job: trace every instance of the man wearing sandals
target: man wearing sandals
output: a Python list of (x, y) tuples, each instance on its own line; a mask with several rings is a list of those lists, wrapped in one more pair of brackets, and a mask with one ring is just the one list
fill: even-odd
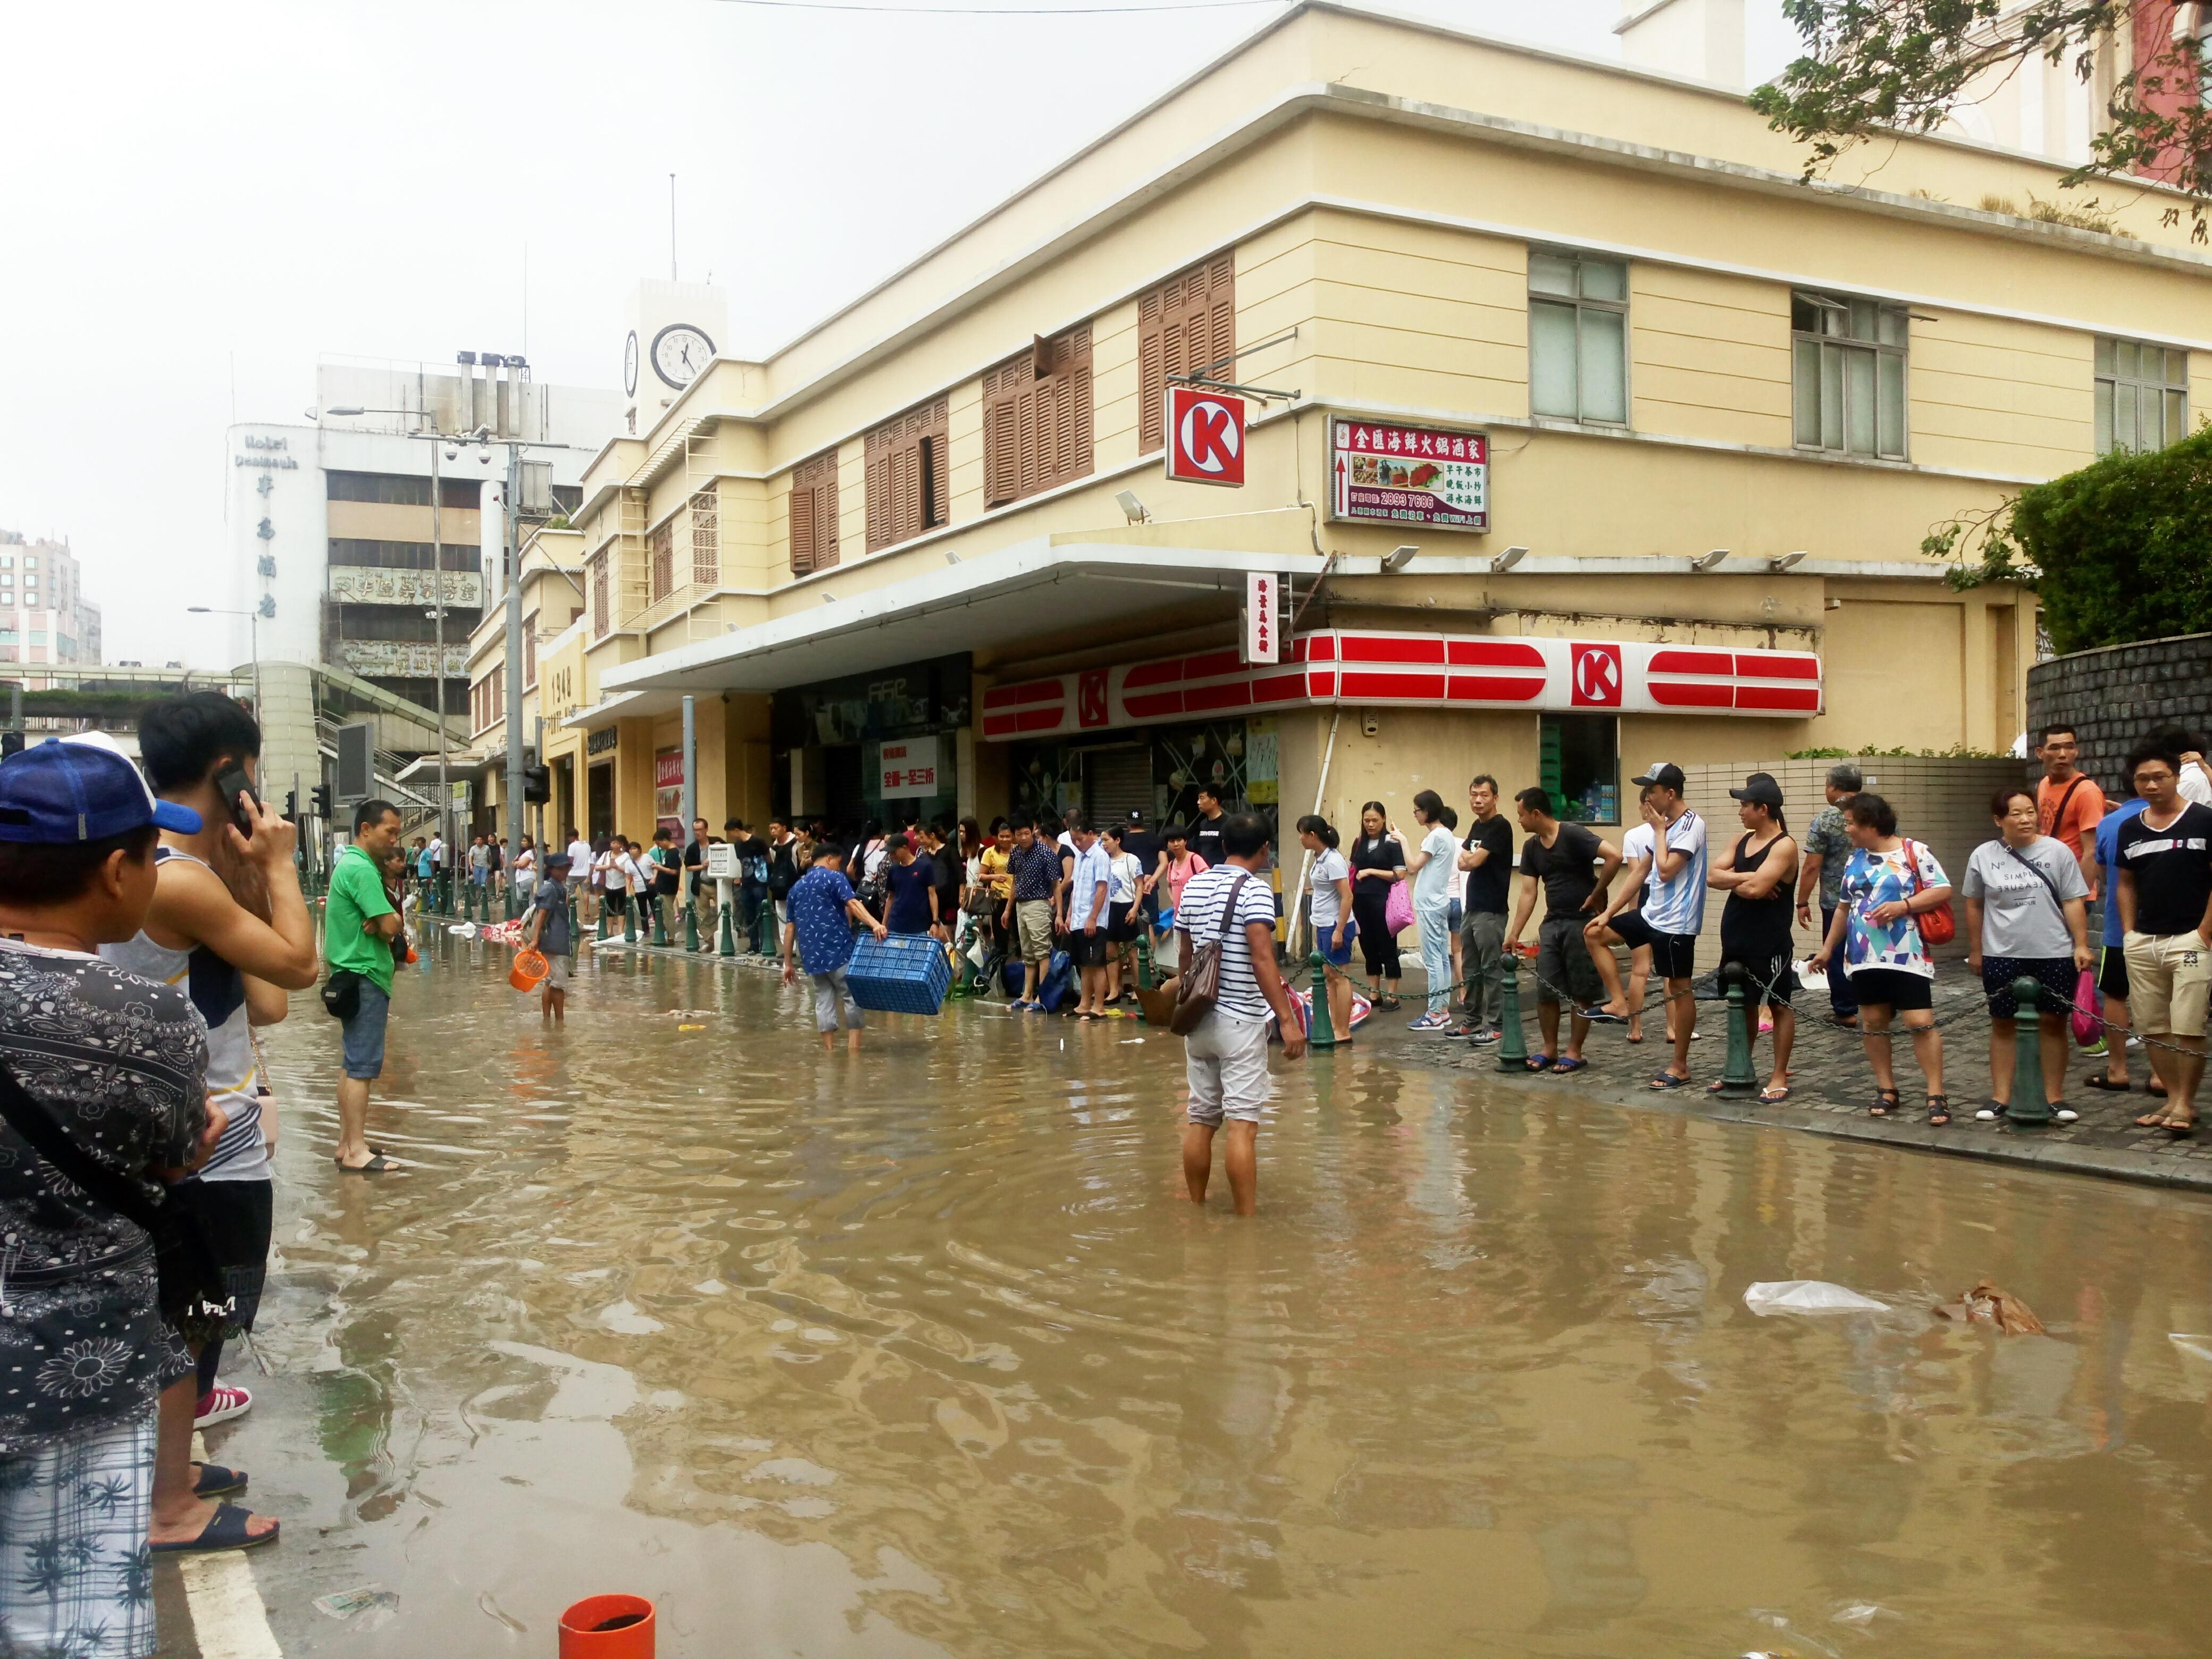
[(185, 989), (147, 981), (99, 957), (100, 947), (136, 936), (155, 894), (158, 830), (198, 833), (198, 815), (153, 797), (130, 760), (108, 744), (52, 739), (0, 761), (0, 1059), (10, 1081), (0, 1133), (0, 1231), (7, 1273), (0, 1316), (0, 1653), (84, 1653), (143, 1659), (156, 1644), (149, 1549), (159, 1393), (193, 1370), (191, 1359), (161, 1315), (155, 1254), (143, 1227), (90, 1193), (103, 1175), (143, 1205), (211, 1152), (228, 1121), (206, 1094), (207, 1030)]
[(2203, 1072), (2208, 1000), (2212, 998), (2212, 808), (2181, 799), (2182, 760), (2171, 744), (2153, 743), (2129, 757), (2128, 771), (2146, 808), (2120, 826), (2117, 835), (2117, 896), (2123, 926), (2130, 1015), (2145, 1042), (2154, 1070), (2167, 1086), (2166, 1105), (2136, 1120), (2137, 1126), (2181, 1138), (2194, 1133), (2194, 1097)]
[(347, 972), (358, 976), (359, 1001), (355, 1013), (343, 1020), (343, 1073), (336, 1087), (340, 1127), (335, 1161), (343, 1172), (382, 1173), (391, 1167), (383, 1154), (366, 1142), (366, 1119), (372, 1082), (381, 1074), (394, 963), (390, 940), (401, 931), (402, 919), (386, 894), (380, 872), (381, 861), (399, 837), (398, 809), (381, 799), (370, 799), (356, 807), (352, 838), (332, 867), (325, 904), (325, 955), (332, 973)]
[[(264, 1119), (260, 1070), (249, 1030), (283, 1019), (290, 993), (313, 986), (319, 970), (313, 928), (293, 861), (295, 827), (249, 792), (258, 781), (263, 738), (256, 720), (232, 697), (210, 690), (160, 700), (142, 714), (138, 744), (148, 780), (161, 799), (195, 811), (204, 827), (194, 835), (166, 830), (158, 851), (155, 895), (140, 933), (127, 943), (103, 946), (102, 955), (127, 971), (185, 989), (209, 1027), (208, 1091), (229, 1120), (215, 1152), (194, 1176), (173, 1187), (170, 1201), (189, 1208), (216, 1254), (234, 1310), (226, 1326), (198, 1347), (198, 1375), (166, 1390), (161, 1403), (152, 1540), (206, 1546), (216, 1520), (208, 1468), (191, 1462), (192, 1432), (242, 1416), (253, 1404), (249, 1390), (218, 1382), (225, 1338), (252, 1331), (263, 1288), (273, 1227), (273, 1115)], [(275, 1525), (264, 1521), (244, 1535), (255, 1542)], [(246, 783), (232, 799), (226, 788)]]
[[(1550, 794), (1541, 787), (1530, 787), (1516, 795), (1517, 816), (1525, 836), (1519, 861), (1523, 882), (1504, 948), (1516, 949), (1533, 911), (1540, 884), (1546, 896), (1547, 912), (1539, 927), (1536, 963), (1538, 1015), (1543, 1048), (1527, 1060), (1528, 1070), (1569, 1073), (1583, 1068), (1583, 1049), (1590, 1024), (1583, 1011), (1598, 994), (1599, 977), (1583, 931), (1590, 915), (1603, 910), (1605, 896), (1620, 861), (1620, 851), (1578, 823), (1563, 822), (1554, 816)], [(1571, 997), (1568, 1042), (1563, 1054), (1559, 1046), (1559, 1007)]]

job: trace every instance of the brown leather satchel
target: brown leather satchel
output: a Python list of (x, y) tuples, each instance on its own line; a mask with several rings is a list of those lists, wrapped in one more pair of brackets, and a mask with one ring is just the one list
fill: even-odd
[(1175, 1006), (1169, 1020), (1169, 1029), (1176, 1035), (1188, 1036), (1213, 1008), (1218, 997), (1222, 950), (1234, 927), (1238, 897), (1251, 872), (1243, 870), (1231, 884), (1224, 906), (1218, 935), (1201, 942), (1193, 939), (1189, 958), (1177, 978)]

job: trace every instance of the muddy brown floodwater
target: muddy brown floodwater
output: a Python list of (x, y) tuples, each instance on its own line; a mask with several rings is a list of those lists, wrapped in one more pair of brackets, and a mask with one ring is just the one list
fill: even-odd
[[(631, 1590), (659, 1602), (663, 1656), (2156, 1656), (2204, 1653), (2212, 1520), (2212, 1206), (2202, 1200), (1644, 1111), (1393, 1066), (1367, 1046), (1290, 1071), (1261, 1144), (1261, 1214), (1251, 1223), (1182, 1200), (1176, 1166), (1181, 1045), (1130, 1020), (1090, 1028), (970, 1006), (872, 1030), (858, 1061), (820, 1055), (799, 1000), (762, 973), (634, 959), (580, 964), (568, 1029), (548, 1034), (485, 947), (445, 939), (401, 981), (372, 1137), (413, 1166), (376, 1182), (335, 1175), (328, 1097), (336, 1031), (307, 994), (269, 1046), (285, 1108), (276, 1287), (264, 1316), (261, 1408), (214, 1441), (288, 1533), (252, 1565), (284, 1654), (552, 1654), (558, 1610), (586, 1592)], [(1754, 1317), (1741, 1299), (1753, 1280), (1832, 1279), (1893, 1304), (1885, 1316)], [(1931, 1319), (1926, 1310), (1986, 1275), (2032, 1304), (2051, 1334), (2008, 1338)], [(369, 1583), (398, 1596), (341, 1623), (313, 1598)]]

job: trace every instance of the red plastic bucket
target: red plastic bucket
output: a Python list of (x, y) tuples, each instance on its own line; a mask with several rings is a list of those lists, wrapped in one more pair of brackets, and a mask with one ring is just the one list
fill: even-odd
[(591, 1596), (574, 1603), (562, 1614), (559, 1623), (559, 1659), (653, 1659), (656, 1643), (654, 1607), (651, 1601), (635, 1595), (616, 1594)]

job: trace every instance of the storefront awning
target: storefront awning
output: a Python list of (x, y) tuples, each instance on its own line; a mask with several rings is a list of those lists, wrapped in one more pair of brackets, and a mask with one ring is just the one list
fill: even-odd
[(580, 708), (559, 721), (562, 728), (589, 731), (602, 728), (618, 720), (653, 717), (675, 711), (681, 707), (681, 690), (651, 689), (604, 695), (599, 703)]
[(1317, 556), (1094, 544), (1054, 544), (1039, 538), (861, 592), (811, 598), (806, 609), (634, 663), (601, 677), (607, 700), (588, 714), (593, 726), (614, 716), (619, 693), (763, 691), (884, 668), (955, 650), (1016, 647), (1045, 635), (1154, 615), (1202, 592), (1241, 600), (1247, 573), (1270, 572), (1315, 577), (1322, 563)]

